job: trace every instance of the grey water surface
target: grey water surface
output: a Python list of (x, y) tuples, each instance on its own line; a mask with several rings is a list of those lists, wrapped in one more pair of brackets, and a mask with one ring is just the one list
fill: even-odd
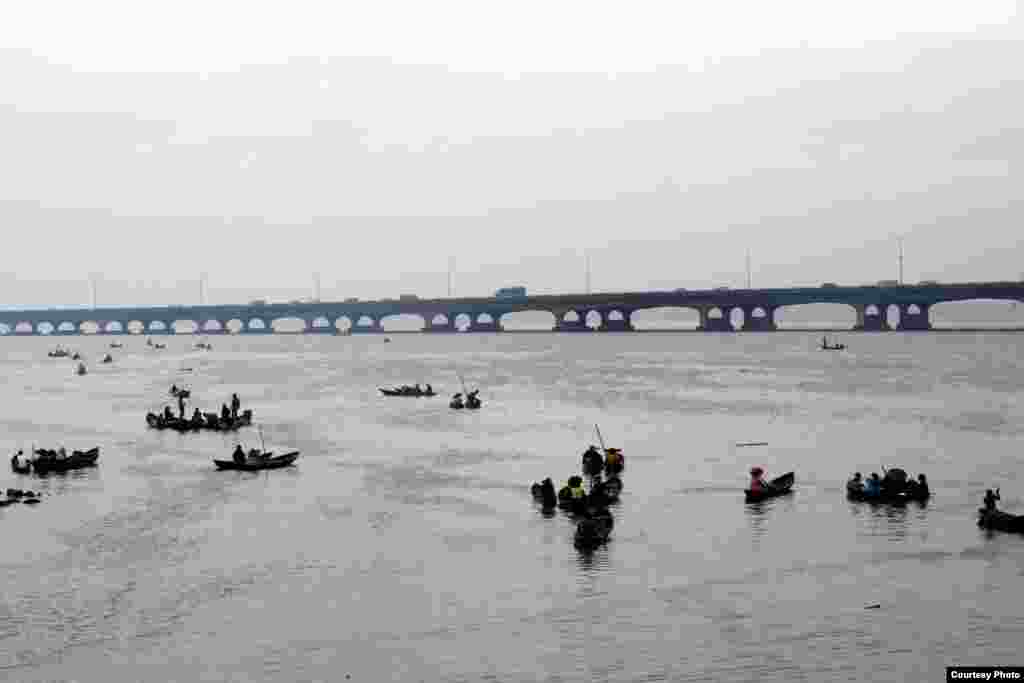
[[(35, 681), (362, 681), (649, 681), (938, 680), (952, 664), (1022, 664), (1024, 537), (982, 532), (974, 522), (985, 487), (1002, 486), (1002, 508), (1024, 514), (1024, 493), (1017, 476), (1024, 465), (1024, 336), (1017, 334), (842, 334), (846, 353), (819, 352), (813, 333), (767, 334), (516, 334), (355, 336), (210, 337), (213, 352), (193, 352), (194, 337), (169, 337), (162, 353), (129, 336), (109, 366), (97, 363), (111, 338), (2, 339), (0, 441), (7, 454), (32, 447), (102, 448), (98, 468), (38, 479), (6, 472), (0, 486), (42, 490), (43, 503), (0, 508), (0, 680)], [(545, 517), (529, 496), (529, 483), (549, 475), (559, 483), (578, 471), (580, 454), (596, 438), (594, 424), (627, 458), (611, 543), (588, 555), (573, 548), (573, 523), (563, 512)], [(236, 391), (262, 427), (268, 449), (302, 451), (295, 468), (259, 473), (217, 472), (210, 459), (230, 455), (236, 436), (211, 433), (181, 434), (146, 429), (144, 413), (162, 407), (172, 382), (188, 385), (199, 408), (216, 411)], [(882, 465), (927, 473), (935, 496), (926, 506), (876, 507), (846, 502), (842, 484), (853, 470), (880, 472)], [(773, 475), (796, 471), (795, 494), (754, 506), (742, 502), (746, 473), (756, 463)], [(450, 411), (446, 396), (460, 389), (457, 373), (482, 390), (483, 411)], [(434, 399), (383, 398), (377, 386), (429, 381), (444, 394)], [(77, 378), (72, 361), (45, 356), (57, 340), (86, 354), (90, 373)], [(237, 433), (247, 447), (259, 445), (259, 432), (253, 427)]]

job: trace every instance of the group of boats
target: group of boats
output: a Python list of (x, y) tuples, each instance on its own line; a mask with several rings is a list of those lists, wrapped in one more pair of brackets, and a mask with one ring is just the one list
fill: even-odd
[[(377, 387), (384, 396), (395, 397), (433, 397), (438, 395), (430, 384), (423, 387), (417, 385), (403, 385), (399, 387), (387, 388)], [(461, 392), (454, 394), (449, 404), (450, 408), (458, 410), (464, 409), (475, 410), (481, 408), (482, 403), (478, 396), (479, 389)]]
[(839, 343), (833, 344), (829, 344), (827, 336), (822, 336), (822, 342), (820, 346), (820, 350), (833, 351), (838, 351), (845, 350), (846, 348), (845, 344)]
[(576, 520), (574, 543), (579, 550), (588, 551), (608, 542), (615, 521), (608, 507), (618, 502), (622, 489), (622, 481), (618, 475), (624, 470), (624, 458), (620, 448), (603, 448), (603, 453), (592, 445), (582, 456), (582, 470), (591, 483), (589, 492), (583, 488), (583, 478), (577, 475), (569, 477), (565, 485), (556, 493), (552, 480), (548, 478), (531, 486), (531, 494), (544, 510), (550, 511), (557, 507), (573, 515)]
[(35, 449), (32, 457), (26, 456), (21, 450), (11, 458), (12, 469), (15, 473), (24, 474), (34, 473), (41, 475), (53, 472), (62, 472), (96, 466), (99, 456), (100, 447), (95, 447), (86, 451), (73, 450), (69, 456), (64, 447), (57, 449)]

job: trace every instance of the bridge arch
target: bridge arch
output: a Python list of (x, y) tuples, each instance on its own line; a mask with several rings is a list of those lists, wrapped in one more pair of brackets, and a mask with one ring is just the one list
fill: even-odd
[(158, 332), (162, 333), (171, 331), (167, 323), (163, 321), (159, 320), (154, 320), (149, 323), (148, 327), (148, 331), (154, 333)]
[(106, 333), (124, 333), (125, 331), (124, 325), (119, 321), (110, 321), (105, 324), (103, 331)]
[(476, 323), (483, 324), (491, 324), (495, 322), (491, 314), (485, 312), (477, 315), (475, 321)]
[(142, 321), (136, 320), (130, 320), (126, 326), (126, 332), (129, 334), (142, 334), (145, 330), (145, 325)]
[(416, 314), (391, 314), (380, 318), (380, 327), (386, 331), (418, 331), (426, 328), (427, 322), (423, 315)]
[(50, 322), (45, 321), (37, 324), (35, 329), (38, 334), (45, 335), (49, 335), (54, 333), (56, 329), (55, 325)]
[(91, 320), (80, 322), (78, 329), (79, 333), (83, 335), (93, 335), (98, 333), (100, 329), (98, 322)]
[(0, 323), (0, 335), (6, 335), (11, 334), (13, 330), (9, 324), (5, 323)]
[(343, 315), (336, 319), (334, 323), (334, 328), (341, 332), (347, 332), (351, 330), (353, 326), (353, 322), (351, 318), (347, 315)]
[(272, 319), (269, 326), (271, 331), (278, 334), (300, 334), (306, 331), (307, 327), (307, 323), (305, 319), (293, 316), (285, 316)]
[[(852, 305), (816, 302), (815, 303), (786, 305), (776, 309), (776, 324), (779, 329), (853, 329), (857, 323), (857, 311)], [(877, 312), (877, 307), (871, 306), (867, 308), (874, 308)]]
[(196, 321), (187, 319), (182, 319), (173, 321), (170, 328), (171, 334), (195, 334), (199, 329), (199, 325)]
[[(697, 329), (700, 325), (700, 313), (698, 309), (681, 306), (662, 306), (637, 309), (631, 316), (632, 324), (635, 329)], [(609, 319), (613, 319), (614, 312), (609, 315)]]
[(354, 322), (354, 327), (359, 328), (370, 328), (374, 327), (377, 321), (369, 315), (362, 315)]
[(570, 323), (580, 323), (580, 314), (575, 310), (570, 309), (562, 315), (561, 322)]
[(268, 326), (264, 319), (257, 317), (255, 317), (248, 320), (246, 324), (246, 330), (257, 331), (263, 332), (268, 330)]
[(456, 315), (455, 320), (455, 326), (458, 331), (465, 331), (472, 325), (472, 317), (466, 313), (461, 313)]
[(69, 321), (65, 321), (60, 323), (57, 327), (57, 332), (64, 334), (72, 334), (76, 332), (77, 328), (75, 324)]
[(996, 328), (1024, 328), (1024, 302), (1002, 299), (969, 299), (936, 303), (930, 307), (930, 315), (933, 328), (955, 328), (959, 327)]
[(331, 330), (332, 326), (331, 321), (325, 316), (317, 316), (311, 320), (308, 327), (312, 330), (319, 331)]
[(540, 330), (551, 331), (558, 321), (557, 317), (550, 311), (541, 309), (507, 312), (500, 316), (499, 321), (505, 330)]
[(199, 331), (203, 332), (220, 333), (226, 331), (224, 324), (220, 321), (216, 319), (208, 319), (199, 324)]
[(224, 329), (227, 334), (239, 334), (244, 330), (245, 326), (244, 322), (240, 319), (236, 318), (232, 318), (224, 324)]
[(602, 325), (604, 321), (602, 314), (598, 311), (592, 310), (587, 312), (584, 318), (584, 325), (589, 328), (595, 330), (599, 329)]

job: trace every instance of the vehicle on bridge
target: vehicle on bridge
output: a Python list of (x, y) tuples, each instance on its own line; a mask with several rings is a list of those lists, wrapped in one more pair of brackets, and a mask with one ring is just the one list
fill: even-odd
[(400, 295), (399, 301), (418, 301), (419, 299), (418, 295), (408, 294)]
[(267, 304), (265, 303), (267, 303), (265, 299), (254, 299), (249, 302), (249, 305), (254, 306), (262, 306)]
[(527, 291), (526, 287), (518, 286), (520, 287), (506, 287), (496, 290), (494, 298), (498, 299), (519, 298), (527, 297)]
[(832, 282), (826, 282), (821, 285), (821, 288), (837, 288), (838, 286), (836, 283)]
[(344, 303), (357, 303), (361, 300), (357, 297), (351, 297), (344, 299)]
[(877, 286), (882, 287), (895, 287), (900, 286), (898, 280), (881, 280), (877, 282)]

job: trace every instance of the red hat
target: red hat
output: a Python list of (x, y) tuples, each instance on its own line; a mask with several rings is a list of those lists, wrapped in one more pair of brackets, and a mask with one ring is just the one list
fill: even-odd
[(761, 474), (765, 471), (760, 467), (758, 466), (754, 466), (750, 471), (751, 474), (756, 476), (757, 475)]

